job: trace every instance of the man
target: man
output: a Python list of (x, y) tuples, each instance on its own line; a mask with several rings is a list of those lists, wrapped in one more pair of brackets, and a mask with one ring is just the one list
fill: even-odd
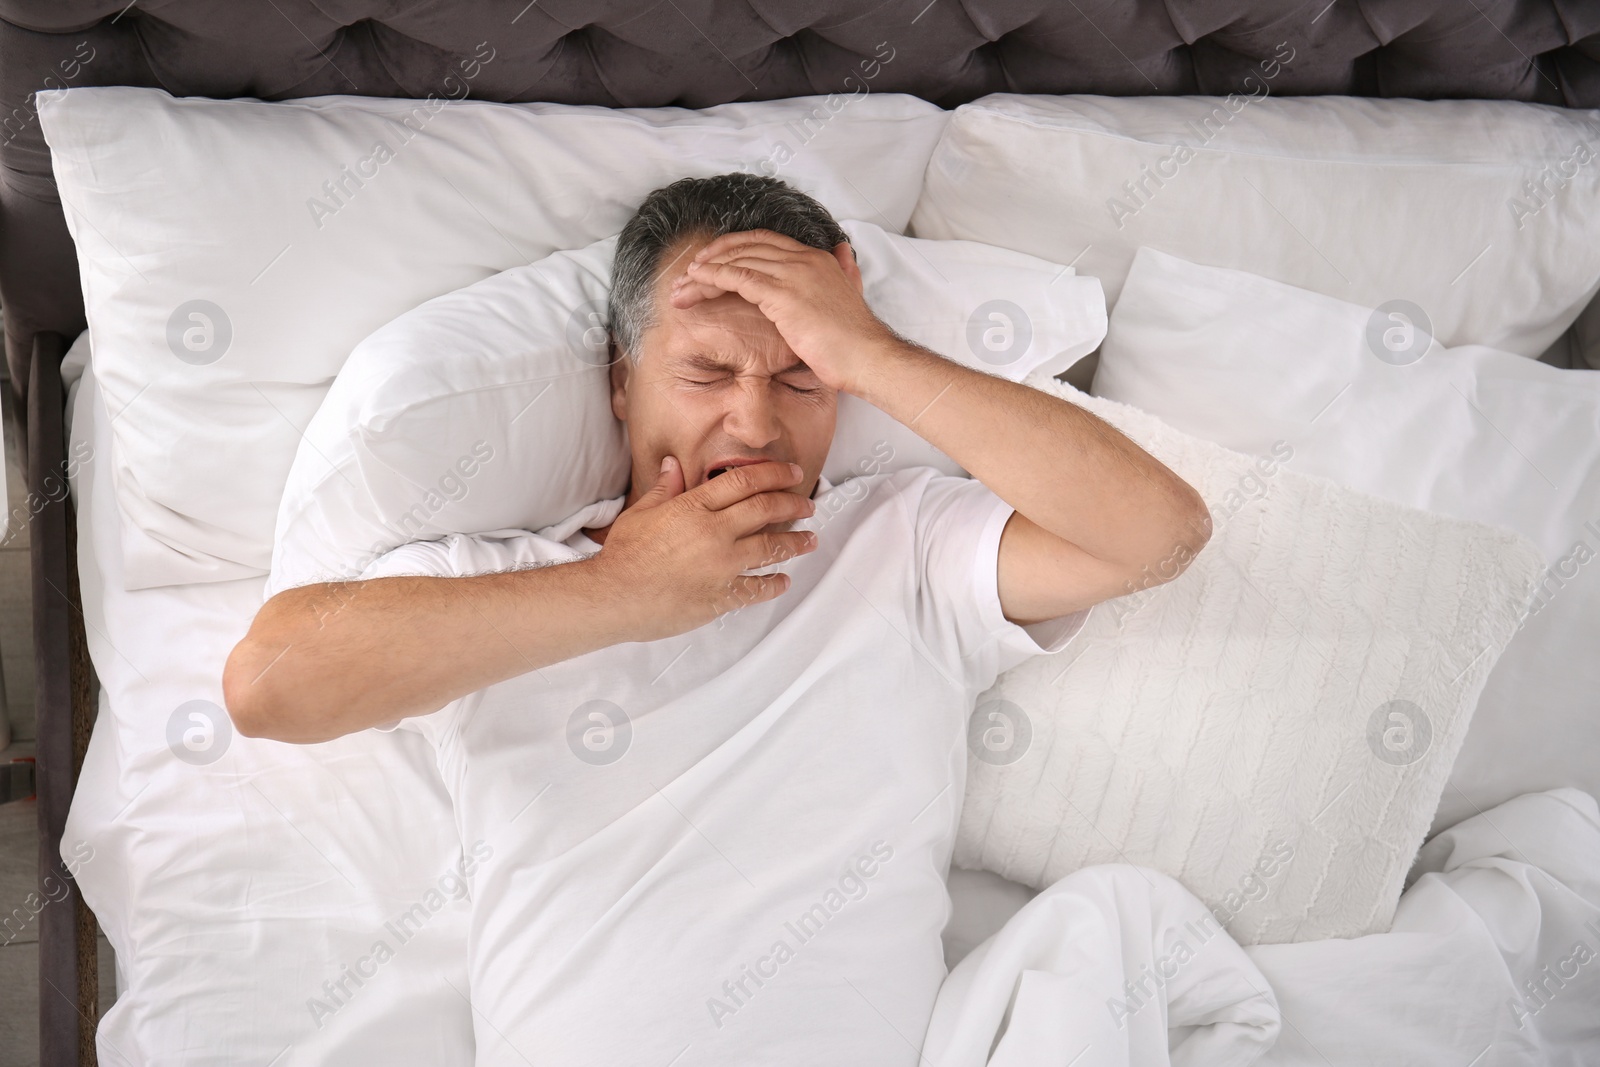
[[(312, 743), (369, 727), (416, 729), (434, 743), (464, 847), (489, 858), (474, 871), (468, 953), (479, 1064), (914, 1063), (944, 971), (939, 937), (950, 908), (944, 885), (961, 801), (967, 727), (976, 696), (1028, 655), (1059, 651), (1080, 629), (1091, 606), (1192, 558), (1208, 539), (1209, 515), (1194, 489), (1111, 427), (1068, 402), (961, 366), (900, 338), (870, 312), (847, 236), (818, 203), (774, 178), (734, 174), (676, 182), (651, 193), (618, 238), (611, 302), (613, 412), (626, 423), (634, 472), (629, 491), (542, 532), (506, 531), (403, 545), (366, 570), (360, 596), (330, 584), (283, 591), (265, 605), (227, 663), (223, 689), (238, 730), (249, 735)], [(923, 467), (862, 478), (850, 498), (822, 478), (840, 389), (864, 398), (912, 428), (975, 476), (960, 480)]]

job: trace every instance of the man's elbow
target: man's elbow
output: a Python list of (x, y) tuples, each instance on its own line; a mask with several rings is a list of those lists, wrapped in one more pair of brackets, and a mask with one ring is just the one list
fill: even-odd
[(247, 737), (286, 741), (294, 740), (292, 727), (272, 685), (264, 679), (270, 664), (262, 663), (258, 644), (247, 635), (234, 647), (225, 664), (222, 677), (224, 702), (236, 732)]
[(1175, 537), (1176, 553), (1180, 561), (1179, 573), (1195, 559), (1209, 542), (1213, 531), (1212, 516), (1202, 496), (1187, 483), (1183, 483), (1184, 501), (1179, 507), (1181, 518)]
[(1171, 521), (1160, 560), (1154, 568), (1147, 565), (1141, 571), (1143, 584), (1164, 584), (1178, 578), (1208, 544), (1213, 530), (1212, 517), (1202, 497), (1186, 483), (1180, 481), (1181, 488), (1171, 510)]

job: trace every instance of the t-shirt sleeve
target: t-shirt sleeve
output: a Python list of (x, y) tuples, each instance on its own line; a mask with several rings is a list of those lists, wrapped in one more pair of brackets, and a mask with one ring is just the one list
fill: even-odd
[(916, 556), (919, 567), (919, 623), (931, 645), (960, 660), (981, 691), (991, 686), (997, 675), (1033, 656), (1063, 651), (1083, 627), (1092, 608), (1022, 626), (1005, 618), (998, 589), (999, 546), (1005, 526), (1015, 509), (977, 479), (936, 474), (925, 481), (916, 515)]
[[(571, 561), (583, 555), (571, 547), (523, 530), (500, 530), (481, 534), (453, 534), (437, 540), (412, 542), (399, 546), (376, 559), (361, 573), (360, 580), (402, 576), (457, 577), (504, 572)], [(435, 743), (455, 720), (464, 705), (478, 694), (468, 694), (433, 712), (405, 717), (372, 727), (382, 733), (401, 728), (421, 733)]]

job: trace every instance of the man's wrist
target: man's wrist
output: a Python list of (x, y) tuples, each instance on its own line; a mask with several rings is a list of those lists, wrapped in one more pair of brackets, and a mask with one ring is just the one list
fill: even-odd
[(640, 596), (639, 584), (617, 574), (603, 552), (563, 565), (572, 568), (584, 603), (596, 614), (592, 617), (596, 630), (593, 636), (609, 644), (646, 641), (654, 639), (649, 634), (650, 610)]
[(874, 404), (886, 394), (898, 369), (909, 360), (921, 358), (928, 354), (926, 350), (889, 331), (885, 336), (865, 342), (850, 379), (841, 390)]
[(870, 345), (870, 354), (863, 357), (848, 391), (902, 422), (910, 420), (950, 384), (950, 371), (960, 366), (919, 344), (893, 335)]

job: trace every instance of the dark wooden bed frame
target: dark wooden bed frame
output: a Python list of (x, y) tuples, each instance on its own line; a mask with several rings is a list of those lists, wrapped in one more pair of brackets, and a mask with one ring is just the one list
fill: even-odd
[(12, 445), (28, 473), (35, 652), (40, 873), (65, 879), (71, 894), (39, 913), (40, 1062), (47, 1067), (94, 1064), (97, 1005), (96, 921), (61, 862), (59, 847), (95, 716), (76, 564), (76, 519), (66, 486), (61, 358), (86, 323), (76, 262), (32, 100), (35, 90), (93, 85), (157, 86), (177, 95), (278, 100), (334, 94), (422, 98), (482, 39), (494, 43), (500, 58), (471, 84), (469, 98), (495, 101), (687, 107), (831, 93), (880, 40), (893, 37), (899, 57), (875, 88), (918, 95), (948, 109), (991, 92), (1226, 95), (1283, 41), (1297, 57), (1274, 84), (1280, 94), (1509, 99), (1571, 107), (1600, 108), (1600, 4), (1592, 0), (1221, 0), (1131, 3), (1127, 0), (797, 0), (791, 3), (695, 0), (466, 0), (450, 6), (413, 0), (274, 0), (262, 4), (201, 0), (5, 0), (0, 16), (0, 287), (16, 432)]

